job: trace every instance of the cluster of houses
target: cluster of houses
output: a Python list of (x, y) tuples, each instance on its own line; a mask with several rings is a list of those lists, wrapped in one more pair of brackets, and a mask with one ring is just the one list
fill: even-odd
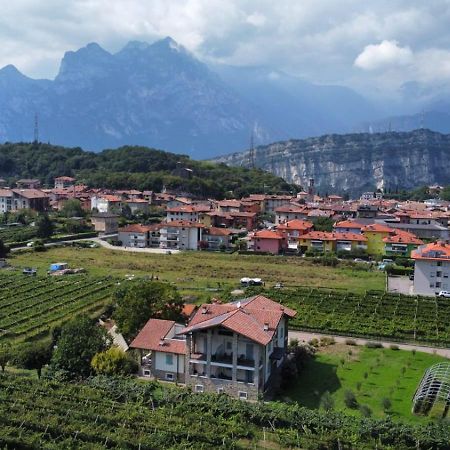
[(168, 320), (150, 319), (129, 346), (139, 354), (140, 372), (141, 376), (185, 384), (195, 392), (225, 393), (240, 400), (256, 400), (261, 396), (268, 394), (279, 381), (280, 371), (287, 357), (288, 337), (288, 320), (296, 315), (295, 311), (261, 295), (225, 304), (218, 301), (195, 308), (186, 314), (187, 318), (186, 323), (178, 323)]

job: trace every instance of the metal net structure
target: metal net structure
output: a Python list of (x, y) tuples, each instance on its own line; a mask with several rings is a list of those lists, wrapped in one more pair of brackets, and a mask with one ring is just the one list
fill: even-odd
[(431, 415), (435, 417), (446, 417), (450, 406), (450, 363), (443, 362), (434, 365), (427, 369), (417, 389), (413, 398), (413, 413), (424, 415)]

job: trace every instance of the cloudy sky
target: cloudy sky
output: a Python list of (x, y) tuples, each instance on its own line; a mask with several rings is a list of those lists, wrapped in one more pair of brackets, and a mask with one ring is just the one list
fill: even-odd
[(133, 0), (1, 0), (0, 31), (0, 65), (13, 64), (26, 74), (33, 77), (53, 78), (57, 73), (60, 60), (66, 50), (74, 50), (94, 40), (111, 52), (117, 51), (130, 40), (144, 40), (150, 42), (169, 35), (204, 60), (239, 65), (266, 65), (273, 66), (315, 82), (343, 84), (362, 90), (396, 90), (407, 81), (415, 81), (426, 87), (431, 86), (450, 85), (450, 0), (277, 0)]

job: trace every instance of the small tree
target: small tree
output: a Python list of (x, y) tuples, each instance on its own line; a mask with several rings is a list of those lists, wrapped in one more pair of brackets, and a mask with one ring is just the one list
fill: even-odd
[(9, 247), (5, 245), (3, 240), (1, 238), (0, 241), (0, 258), (5, 258), (8, 254), (10, 251)]
[(382, 406), (384, 411), (386, 412), (391, 409), (392, 405), (391, 400), (388, 398), (384, 397), (383, 399), (382, 397), (381, 404)]
[(344, 394), (344, 402), (347, 407), (353, 409), (357, 408), (358, 404), (355, 394), (350, 390), (346, 390)]
[(370, 417), (372, 415), (372, 411), (369, 406), (365, 405), (361, 405), (359, 408), (360, 412), (361, 412), (362, 416), (366, 417)]
[(23, 345), (19, 350), (15, 359), (17, 366), (30, 370), (36, 369), (38, 378), (41, 378), (42, 369), (45, 365), (49, 364), (51, 358), (52, 352), (51, 348), (49, 344), (44, 342), (38, 343), (32, 343)]
[(138, 368), (137, 363), (133, 358), (118, 347), (112, 347), (107, 350), (96, 354), (91, 361), (91, 365), (97, 374), (106, 375), (119, 375), (124, 376), (136, 372)]
[(4, 344), (0, 344), (0, 366), (3, 373), (5, 370), (6, 366), (8, 363), (12, 358), (12, 353), (11, 346), (6, 343), (2, 343)]
[(330, 410), (334, 409), (334, 400), (329, 391), (326, 391), (322, 396), (320, 402), (320, 407), (326, 411), (330, 411)]
[(64, 204), (61, 210), (61, 214), (66, 217), (70, 218), (71, 217), (84, 217), (85, 213), (79, 200), (72, 198), (74, 199), (68, 199)]
[(54, 225), (47, 214), (45, 213), (40, 215), (36, 221), (37, 232), (36, 233), (38, 237), (44, 239), (48, 238), (53, 234), (54, 230)]

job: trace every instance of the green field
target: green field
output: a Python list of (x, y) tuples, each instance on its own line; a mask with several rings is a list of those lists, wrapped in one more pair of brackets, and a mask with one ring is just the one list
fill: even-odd
[(444, 424), (437, 424), (432, 427), (404, 423), (370, 420), (340, 413), (312, 411), (295, 404), (263, 403), (257, 404), (230, 399), (227, 395), (192, 394), (184, 390), (153, 383), (103, 377), (92, 378), (81, 383), (64, 383), (42, 379), (38, 380), (18, 375), (0, 374), (0, 448), (14, 448), (73, 449), (78, 448), (101, 449), (107, 448), (144, 450), (149, 449), (256, 449), (302, 448), (307, 449), (374, 449), (444, 449), (450, 440), (450, 429)]
[(299, 313), (289, 324), (293, 328), (336, 334), (362, 336), (383, 339), (390, 339), (407, 342), (424, 343), (441, 346), (450, 346), (450, 303), (447, 298), (435, 297), (419, 297), (388, 293), (380, 291), (368, 291), (362, 294), (326, 289), (296, 288), (298, 289), (273, 289), (265, 291), (266, 295), (296, 309)]
[(382, 418), (386, 416), (381, 403), (382, 398), (387, 398), (391, 401), (392, 405), (389, 415), (394, 418), (407, 420), (413, 422), (423, 422), (429, 419), (411, 414), (413, 396), (426, 369), (438, 362), (447, 361), (446, 359), (432, 354), (386, 349), (374, 349), (363, 347), (358, 347), (341, 344), (337, 344), (321, 348), (314, 359), (309, 361), (296, 381), (285, 394), (286, 397), (312, 409), (319, 408), (321, 398), (325, 391), (329, 391), (335, 401), (335, 409), (349, 414), (360, 415), (359, 410), (347, 408), (344, 403), (344, 394), (347, 389), (353, 391), (360, 405), (367, 405), (372, 411), (374, 417)]
[(63, 277), (29, 277), (22, 275), (0, 275), (0, 282), (2, 287), (0, 291), (0, 341), (5, 340), (21, 341), (25, 339), (31, 339), (42, 334), (46, 334), (53, 327), (81, 312), (92, 313), (98, 312), (109, 300), (115, 281), (110, 277), (91, 277), (83, 275), (74, 275)]
[(102, 248), (86, 249), (67, 247), (50, 249), (44, 253), (25, 252), (13, 255), (10, 261), (12, 265), (20, 267), (32, 266), (38, 268), (41, 273), (47, 272), (50, 263), (60, 261), (68, 262), (71, 267), (82, 267), (88, 270), (89, 274), (99, 276), (112, 275), (122, 277), (129, 273), (138, 276), (158, 276), (160, 280), (175, 283), (183, 293), (195, 293), (196, 289), (238, 288), (240, 277), (261, 277), (268, 285), (280, 282), (290, 285), (319, 286), (339, 288), (358, 293), (363, 292), (368, 289), (384, 289), (384, 274), (379, 272), (370, 272), (366, 270), (359, 270), (346, 265), (335, 268), (315, 265), (299, 257), (263, 256), (215, 253), (211, 252), (185, 252), (171, 255), (161, 254), (150, 254), (116, 251)]

